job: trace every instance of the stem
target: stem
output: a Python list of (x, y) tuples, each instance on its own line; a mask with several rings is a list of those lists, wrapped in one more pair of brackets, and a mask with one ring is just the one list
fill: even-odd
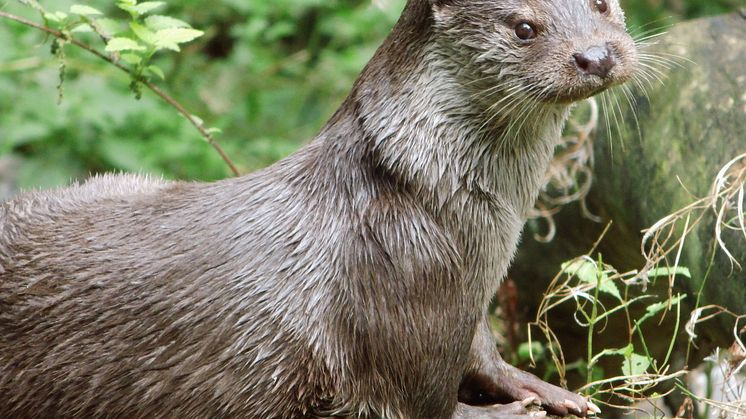
[[(703, 277), (701, 284), (697, 293), (697, 297), (693, 311), (699, 310), (703, 291), (711, 272), (714, 265), (716, 254), (717, 256), (717, 241), (713, 244), (712, 253), (708, 265), (707, 269)], [(693, 343), (690, 339), (687, 344), (686, 359), (687, 366), (690, 358), (692, 344)]]
[(598, 301), (600, 293), (600, 289), (603, 276), (603, 264), (602, 257), (599, 253), (597, 272), (597, 283), (594, 292), (594, 296), (591, 314), (591, 320), (589, 321), (589, 325), (587, 339), (587, 368), (586, 377), (587, 383), (593, 382), (593, 341), (594, 327), (598, 317)]
[[(203, 125), (188, 112), (185, 107), (150, 81), (143, 79), (137, 80), (144, 85), (167, 103), (174, 108), (192, 124), (199, 132), (202, 137), (213, 147), (228, 166), (235, 176), (239, 176), (240, 172), (235, 165), (215, 139), (212, 134), (205, 129)], [(39, 30), (70, 43), (85, 50), (103, 60), (113, 65), (130, 76), (134, 76), (132, 72), (125, 66), (103, 53), (86, 44), (67, 36), (61, 32), (56, 30), (15, 15), (0, 11), (0, 17), (8, 19)]]
[(680, 325), (681, 317), (681, 308), (682, 302), (677, 303), (676, 323), (673, 335), (669, 344), (668, 350), (665, 358), (663, 362), (662, 367), (668, 364), (676, 342)]

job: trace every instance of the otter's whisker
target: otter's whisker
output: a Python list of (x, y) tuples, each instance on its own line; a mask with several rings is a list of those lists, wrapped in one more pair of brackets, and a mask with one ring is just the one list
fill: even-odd
[[(508, 89), (507, 95), (494, 104), (489, 107), (483, 114), (491, 113), (491, 115), (487, 121), (482, 126), (482, 128), (487, 125), (492, 121), (495, 116), (502, 115), (509, 115), (513, 112), (506, 112), (509, 106), (511, 110), (515, 108), (516, 104), (513, 100), (515, 96), (519, 94), (523, 91), (524, 87), (520, 85), (516, 85)], [(495, 108), (504, 103), (504, 105), (500, 108), (495, 111)]]
[(622, 123), (625, 119), (624, 118), (624, 113), (618, 96), (614, 90), (609, 90), (609, 96), (613, 102), (612, 101), (614, 111), (615, 123), (616, 130), (618, 135), (620, 144), (623, 150), (625, 149), (625, 145), (624, 138), (621, 131)]
[(641, 73), (657, 81), (658, 83), (663, 84), (666, 74), (664, 71), (650, 64), (643, 62), (639, 63)]
[(498, 93), (504, 90), (506, 94), (511, 90), (518, 88), (518, 89), (522, 88), (522, 83), (528, 80), (526, 77), (522, 77), (503, 81), (489, 88), (484, 91), (475, 93), (471, 98), (477, 97), (483, 95), (487, 98), (494, 93)]
[(642, 131), (639, 122), (638, 107), (636, 101), (635, 101), (630, 87), (626, 85), (622, 85), (620, 89), (624, 96), (628, 104), (630, 110), (632, 114), (638, 138), (642, 139)]
[[(661, 32), (659, 33), (645, 34), (645, 35), (638, 37), (633, 38), (634, 42), (638, 45), (645, 45), (649, 41), (651, 40), (660, 38), (664, 36), (667, 32)], [(657, 43), (657, 41), (655, 42), (649, 44), (653, 44)]]
[(603, 92), (600, 96), (602, 105), (601, 108), (604, 118), (607, 137), (609, 140), (609, 146), (613, 156), (614, 144), (612, 138), (611, 123), (609, 115), (609, 103), (607, 99), (608, 92)]
[(688, 61), (693, 64), (693, 61), (689, 60), (685, 57), (674, 55), (670, 53), (671, 57), (656, 54), (644, 53), (640, 53), (638, 56), (641, 60), (647, 63), (659, 64), (667, 69), (671, 69), (675, 67), (683, 68), (682, 61)]

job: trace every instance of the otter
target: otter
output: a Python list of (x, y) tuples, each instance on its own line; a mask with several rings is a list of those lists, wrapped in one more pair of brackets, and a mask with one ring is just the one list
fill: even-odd
[(514, 254), (528, 211), (533, 205), (572, 103), (631, 78), (638, 60), (635, 45), (627, 33), (618, 0), (409, 0), (396, 26), (364, 70), (344, 102), (314, 140), (289, 157), (253, 174), (211, 183), (174, 182), (138, 175), (102, 175), (59, 190), (28, 192), (0, 205), (0, 412), (13, 417), (222, 417), (277, 418), (301, 417), (466, 418), (530, 417), (526, 404), (541, 404), (547, 413), (584, 416), (598, 409), (583, 397), (545, 382), (502, 361), (487, 322), (487, 308)]

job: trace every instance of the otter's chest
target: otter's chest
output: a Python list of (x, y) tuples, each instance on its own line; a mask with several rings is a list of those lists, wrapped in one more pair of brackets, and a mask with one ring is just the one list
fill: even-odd
[(463, 265), (465, 279), (482, 301), (488, 302), (494, 295), (514, 256), (524, 223), (523, 212), (507, 200), (494, 196), (477, 199), (465, 199), (451, 218), (449, 227), (454, 232)]

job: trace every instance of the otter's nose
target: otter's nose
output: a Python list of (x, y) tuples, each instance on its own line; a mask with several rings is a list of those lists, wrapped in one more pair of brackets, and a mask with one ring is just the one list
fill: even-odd
[(604, 79), (616, 64), (614, 57), (608, 46), (594, 46), (582, 53), (578, 53), (574, 54), (575, 61), (578, 68), (584, 73), (590, 75), (595, 75)]

